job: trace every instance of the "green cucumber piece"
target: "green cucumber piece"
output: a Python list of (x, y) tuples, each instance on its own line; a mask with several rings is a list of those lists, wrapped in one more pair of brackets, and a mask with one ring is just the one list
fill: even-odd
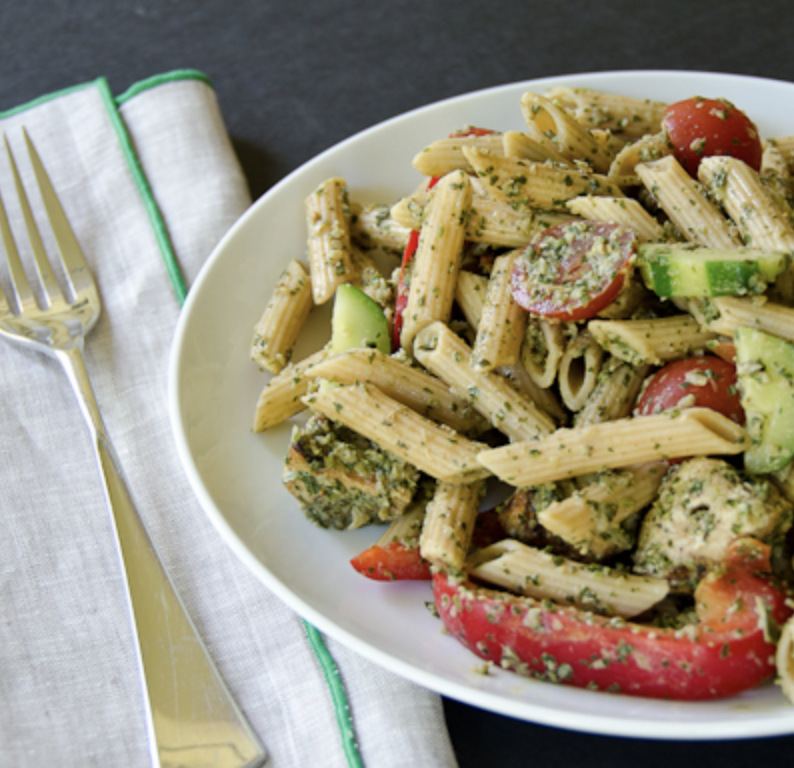
[(753, 445), (744, 454), (746, 471), (756, 474), (771, 473), (784, 468), (794, 456), (794, 344), (782, 339), (749, 327), (738, 327), (734, 337), (736, 351), (737, 379), (742, 403), (746, 416), (746, 427), (753, 440)]
[(647, 243), (638, 247), (638, 266), (646, 286), (662, 298), (691, 297), (736, 296), (762, 293), (768, 284), (787, 268), (790, 262), (790, 255), (785, 252), (745, 248), (721, 249), (657, 243)]
[(387, 355), (391, 353), (391, 346), (388, 323), (381, 307), (361, 290), (349, 284), (342, 284), (336, 289), (332, 320), (332, 334), (328, 350), (332, 354), (337, 354), (353, 348), (375, 348)]

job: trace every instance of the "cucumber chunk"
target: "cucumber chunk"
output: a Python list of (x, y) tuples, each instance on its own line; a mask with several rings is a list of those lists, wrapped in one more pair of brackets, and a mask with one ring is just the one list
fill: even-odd
[(387, 355), (391, 353), (391, 346), (388, 323), (381, 307), (361, 290), (349, 284), (341, 284), (336, 291), (332, 319), (332, 335), (328, 350), (332, 354), (337, 354), (353, 348), (375, 348)]
[(785, 467), (794, 456), (794, 344), (750, 327), (739, 327), (735, 334), (737, 380), (747, 420), (746, 428), (753, 439), (753, 445), (745, 453), (745, 467), (748, 472), (756, 474), (775, 472)]
[(646, 243), (638, 248), (638, 266), (646, 286), (662, 298), (691, 297), (736, 296), (762, 293), (767, 285), (789, 266), (790, 255), (785, 252), (745, 248), (721, 249), (655, 243)]

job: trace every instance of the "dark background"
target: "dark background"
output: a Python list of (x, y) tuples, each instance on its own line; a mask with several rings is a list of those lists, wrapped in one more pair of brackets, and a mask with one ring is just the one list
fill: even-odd
[[(356, 132), (402, 112), (468, 91), (536, 77), (602, 70), (651, 69), (704, 70), (762, 76), (794, 82), (794, 1), (622, 0), (548, 2), (509, 0), (392, 0), (388, 3), (317, 0), (278, 2), (271, 0), (34, 0), (11, 2), (0, 4), (0, 112), (45, 94), (104, 75), (117, 95), (140, 79), (178, 68), (197, 68), (212, 78), (231, 135), (255, 198), (312, 156)], [(492, 766), (603, 766), (617, 762), (654, 767), (791, 765), (794, 737), (719, 743), (672, 743), (596, 737), (531, 725), (446, 700), (446, 715), (461, 768)]]

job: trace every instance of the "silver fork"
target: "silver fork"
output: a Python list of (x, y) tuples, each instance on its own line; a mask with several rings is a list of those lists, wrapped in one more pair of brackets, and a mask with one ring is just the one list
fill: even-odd
[(219, 676), (156, 553), (128, 491), (91, 388), (82, 355), (84, 339), (100, 315), (100, 302), (96, 284), (42, 163), (27, 133), (23, 131), (26, 148), (72, 296), (63, 296), (44, 247), (8, 141), (3, 137), (44, 300), (39, 306), (19, 257), (4, 206), (0, 198), (0, 234), (7, 257), (12, 302), (0, 288), (0, 337), (51, 356), (61, 363), (73, 388), (90, 431), (116, 533), (117, 550), (127, 586), (145, 704), (150, 756), (154, 766), (167, 768), (179, 766), (225, 768), (260, 766), (266, 759), (265, 752)]

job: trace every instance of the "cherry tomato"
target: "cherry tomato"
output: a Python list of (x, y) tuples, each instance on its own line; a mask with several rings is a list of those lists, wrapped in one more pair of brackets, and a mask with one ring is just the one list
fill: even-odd
[(674, 148), (675, 156), (681, 164), (693, 177), (697, 177), (697, 170), (702, 158), (717, 155), (727, 155), (741, 160), (757, 171), (761, 166), (762, 148), (758, 130), (752, 121), (740, 110), (726, 100), (695, 97), (672, 104), (665, 109), (662, 126)]
[(636, 253), (636, 233), (628, 228), (600, 221), (572, 221), (556, 225), (540, 234), (522, 253), (516, 261), (511, 278), (513, 296), (517, 303), (532, 314), (564, 322), (583, 320), (593, 317), (615, 300), (634, 264)]
[(724, 415), (739, 424), (744, 424), (745, 416), (741, 403), (737, 382), (735, 365), (714, 355), (705, 355), (676, 360), (664, 366), (651, 376), (638, 399), (635, 410), (637, 415), (648, 415), (679, 407), (708, 407)]

